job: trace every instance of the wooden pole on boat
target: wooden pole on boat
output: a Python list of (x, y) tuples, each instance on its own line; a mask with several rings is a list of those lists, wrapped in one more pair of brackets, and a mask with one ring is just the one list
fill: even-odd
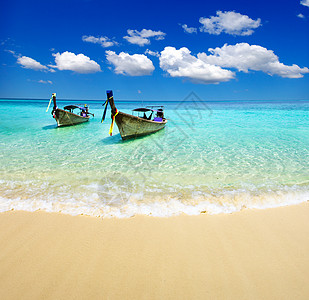
[(56, 93), (53, 93), (52, 96), (53, 101), (54, 105), (53, 109), (54, 111), (57, 107), (56, 102)]
[(104, 106), (104, 111), (102, 117), (101, 122), (102, 124), (105, 119), (107, 109), (108, 103), (108, 98), (102, 106)]
[(117, 110), (115, 106), (113, 95), (113, 94), (112, 90), (108, 90), (106, 91), (107, 95), (107, 99), (110, 104), (112, 112), (112, 115), (115, 115)]

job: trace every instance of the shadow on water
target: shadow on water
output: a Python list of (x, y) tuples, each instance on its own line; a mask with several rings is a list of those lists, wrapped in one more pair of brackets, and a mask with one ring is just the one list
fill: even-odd
[(42, 129), (44, 130), (57, 129), (57, 125), (46, 125), (48, 126), (43, 126)]
[(86, 123), (82, 123), (73, 125), (64, 126), (58, 127), (57, 124), (51, 125), (47, 125), (42, 127), (43, 130), (52, 130), (50, 129), (56, 130), (54, 129), (59, 130), (70, 130), (74, 128), (78, 128), (80, 129), (84, 127), (87, 123), (86, 121)]
[(156, 132), (155, 132), (141, 136), (125, 140), (122, 140), (120, 133), (112, 136), (109, 136), (105, 138), (102, 140), (103, 144), (109, 145), (116, 144), (128, 144), (133, 143), (137, 141), (145, 140), (149, 139), (150, 141), (152, 138), (161, 137), (165, 134), (165, 126), (164, 128)]
[(133, 143), (135, 141), (147, 140), (148, 139), (150, 140), (154, 138), (158, 138), (164, 135), (165, 130), (165, 126), (164, 128), (156, 132), (155, 132), (141, 136), (140, 136), (133, 138), (125, 140), (122, 140), (122, 142), (126, 144)]
[(102, 142), (103, 144), (108, 145), (121, 144), (123, 142), (121, 138), (120, 133), (118, 134), (116, 134), (112, 136), (108, 136), (103, 139)]

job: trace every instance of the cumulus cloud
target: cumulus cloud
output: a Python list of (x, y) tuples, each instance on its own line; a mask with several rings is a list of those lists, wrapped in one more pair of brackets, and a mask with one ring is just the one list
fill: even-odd
[(101, 46), (105, 48), (113, 46), (118, 44), (117, 42), (113, 41), (107, 37), (100, 37), (88, 36), (84, 35), (82, 38), (82, 39), (84, 42), (88, 42), (96, 44), (100, 44)]
[(88, 57), (83, 54), (79, 54), (77, 55), (73, 53), (67, 51), (60, 54), (59, 52), (52, 55), (55, 57), (55, 61), (56, 65), (55, 66), (51, 65), (49, 67), (56, 68), (59, 70), (70, 70), (79, 73), (91, 73), (100, 72), (101, 70), (99, 64), (92, 60)]
[(301, 0), (300, 3), (301, 4), (305, 6), (309, 7), (309, 0)]
[(221, 67), (211, 64), (207, 63), (196, 57), (192, 55), (190, 50), (185, 47), (181, 48), (178, 50), (173, 47), (167, 47), (161, 52), (160, 61), (160, 67), (165, 71), (172, 77), (177, 77), (190, 80), (194, 83), (199, 83), (206, 84), (217, 83), (233, 79), (235, 75), (232, 71), (223, 69)]
[(199, 22), (203, 25), (199, 28), (201, 32), (206, 32), (210, 34), (218, 35), (222, 33), (222, 32), (227, 34), (234, 35), (246, 36), (251, 35), (254, 31), (252, 30), (261, 26), (261, 19), (254, 20), (245, 15), (231, 11), (221, 12), (223, 11), (216, 11), (217, 16), (212, 16), (209, 18), (200, 17)]
[(302, 14), (300, 13), (296, 16), (303, 19), (306, 17)]
[(143, 46), (147, 44), (150, 44), (150, 38), (154, 38), (156, 40), (163, 40), (166, 34), (167, 33), (165, 33), (161, 31), (156, 31), (143, 29), (142, 31), (133, 30), (129, 29), (128, 31), (127, 29), (128, 36), (126, 36), (122, 37), (128, 41), (128, 42), (132, 44), (136, 44), (140, 46)]
[(246, 43), (239, 43), (235, 45), (228, 45), (226, 44), (222, 47), (213, 49), (211, 48), (207, 50), (212, 54), (208, 55), (205, 53), (199, 53), (197, 58), (208, 64), (214, 65), (226, 68), (233, 68), (243, 72), (248, 72), (249, 70), (260, 71), (264, 72), (270, 75), (276, 75), (287, 78), (302, 78), (304, 73), (309, 73), (309, 69), (305, 67), (301, 68), (294, 64), (291, 66), (285, 65), (279, 61), (279, 57), (275, 55), (273, 51), (257, 45), (250, 45)]
[(145, 55), (141, 54), (137, 54), (131, 55), (127, 53), (123, 52), (117, 54), (113, 51), (106, 51), (106, 57), (109, 63), (111, 63), (114, 67), (114, 73), (119, 74), (133, 76), (137, 76), (150, 75), (153, 71), (155, 69), (153, 64), (151, 60)]
[[(17, 63), (20, 64), (23, 68), (30, 69), (38, 71), (48, 70), (48, 68), (47, 67), (43, 65), (39, 62), (29, 57), (23, 56), (19, 56), (17, 60)], [(15, 52), (12, 51), (12, 52), (15, 56)]]
[(288, 66), (280, 62), (278, 56), (275, 55), (273, 51), (257, 45), (250, 45), (246, 43), (240, 43), (235, 45), (224, 45), (222, 48), (208, 49), (209, 55), (203, 52), (199, 53), (195, 56), (191, 55), (190, 50), (184, 47), (178, 50), (173, 47), (165, 47), (160, 56), (160, 67), (172, 77), (177, 77), (187, 79), (195, 83), (209, 84), (227, 81), (235, 78), (235, 74), (231, 69), (235, 69), (242, 72), (257, 71), (261, 71), (271, 75), (277, 75), (286, 78), (302, 78), (304, 74), (309, 73), (309, 69), (306, 67), (302, 68), (297, 65)]
[(185, 24), (182, 25), (180, 24), (184, 30), (184, 32), (191, 34), (193, 33), (197, 33), (197, 28), (191, 27), (189, 27)]

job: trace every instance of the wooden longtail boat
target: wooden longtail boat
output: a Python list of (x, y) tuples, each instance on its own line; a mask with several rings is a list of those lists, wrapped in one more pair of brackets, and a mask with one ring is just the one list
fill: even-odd
[[(54, 106), (51, 114), (52, 114), (55, 119), (57, 123), (58, 127), (75, 125), (89, 121), (90, 118), (89, 115), (95, 116), (89, 112), (88, 111), (88, 107), (86, 104), (84, 107), (75, 105), (70, 105), (66, 106), (62, 109), (58, 108), (56, 102), (56, 94), (54, 93), (51, 100), (53, 100)], [(75, 110), (80, 110), (76, 113), (75, 114)]]
[(114, 101), (113, 97), (113, 93), (110, 89), (107, 92), (107, 99), (105, 103), (105, 107), (102, 119), (102, 123), (104, 121), (106, 113), (108, 102), (111, 107), (111, 112), (112, 122), (110, 130), (110, 135), (112, 135), (113, 126), (115, 120), (118, 127), (121, 136), (123, 140), (134, 138), (141, 136), (147, 135), (158, 131), (164, 128), (167, 122), (164, 116), (163, 106), (159, 106), (159, 109), (154, 109), (154, 106), (150, 107), (133, 109), (133, 113), (137, 113), (138, 115), (143, 114), (143, 116), (137, 116), (128, 114), (117, 110)]

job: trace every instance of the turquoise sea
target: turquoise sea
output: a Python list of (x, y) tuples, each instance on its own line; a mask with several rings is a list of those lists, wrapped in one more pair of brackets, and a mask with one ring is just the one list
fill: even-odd
[[(113, 137), (108, 136), (110, 124), (109, 112), (104, 124), (100, 123), (103, 110), (102, 101), (58, 101), (59, 108), (69, 104), (87, 103), (95, 116), (88, 123), (69, 127), (57, 128), (50, 111), (45, 113), (49, 100), (1, 100), (0, 139), (0, 211), (16, 210), (60, 212), (74, 215), (79, 214), (104, 217), (129, 217), (135, 215), (169, 216), (181, 214), (206, 214), (228, 213), (251, 208), (263, 208), (294, 204), (309, 200), (309, 101), (249, 101), (203, 102), (193, 94), (183, 101), (142, 103), (148, 105), (161, 104), (165, 106), (165, 115), (169, 120), (165, 129), (149, 136), (127, 141), (122, 141), (115, 124)], [(141, 102), (115, 101), (118, 109), (128, 113), (134, 108), (141, 106)]]

